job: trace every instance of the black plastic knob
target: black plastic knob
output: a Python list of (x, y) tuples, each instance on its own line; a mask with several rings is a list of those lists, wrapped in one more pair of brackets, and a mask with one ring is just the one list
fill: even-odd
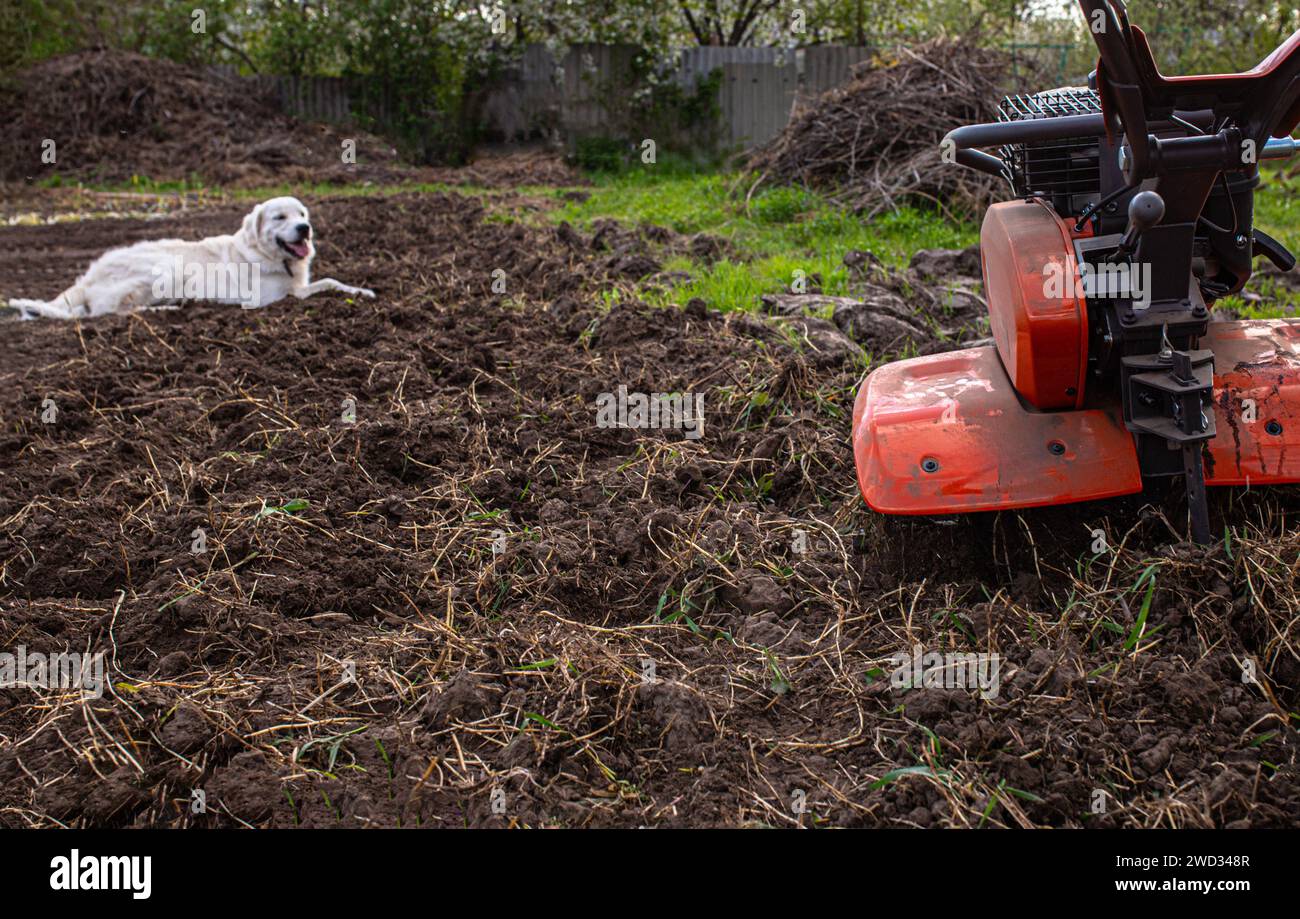
[(1140, 233), (1156, 225), (1162, 220), (1165, 213), (1165, 204), (1161, 196), (1154, 191), (1147, 190), (1139, 192), (1131, 199), (1128, 209), (1129, 223), (1129, 230)]

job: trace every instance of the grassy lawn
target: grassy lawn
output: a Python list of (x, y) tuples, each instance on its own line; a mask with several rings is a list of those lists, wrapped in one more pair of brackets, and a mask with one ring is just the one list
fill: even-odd
[(978, 240), (976, 223), (957, 223), (909, 208), (868, 222), (812, 193), (792, 188), (765, 188), (746, 198), (747, 187), (737, 175), (646, 169), (596, 178), (587, 200), (569, 203), (547, 215), (550, 220), (566, 220), (584, 228), (598, 218), (612, 217), (630, 223), (651, 222), (685, 234), (704, 232), (727, 239), (749, 261), (720, 260), (709, 267), (678, 256), (665, 263), (665, 270), (689, 272), (693, 278), (672, 288), (668, 298), (679, 303), (698, 296), (712, 307), (725, 310), (754, 308), (760, 294), (788, 290), (800, 273), (828, 294), (848, 294), (848, 273), (841, 260), (848, 249), (870, 250), (888, 265), (904, 265), (916, 249), (936, 247), (963, 247)]

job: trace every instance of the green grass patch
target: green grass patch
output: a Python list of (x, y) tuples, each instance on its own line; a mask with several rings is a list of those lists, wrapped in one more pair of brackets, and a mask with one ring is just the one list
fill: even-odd
[(960, 248), (978, 240), (978, 227), (974, 222), (958, 223), (929, 212), (909, 208), (867, 220), (811, 191), (788, 187), (764, 187), (750, 196), (738, 175), (674, 169), (660, 172), (650, 167), (597, 178), (586, 200), (568, 203), (548, 215), (552, 221), (565, 220), (584, 228), (597, 218), (613, 218), (633, 224), (646, 222), (664, 226), (682, 234), (708, 233), (729, 240), (740, 258), (720, 260), (710, 267), (686, 258), (674, 258), (664, 265), (667, 270), (689, 272), (691, 279), (672, 286), (667, 299), (678, 303), (697, 296), (710, 306), (721, 310), (752, 309), (761, 294), (789, 290), (801, 273), (809, 288), (833, 295), (850, 294), (848, 273), (841, 261), (849, 249), (871, 250), (887, 265), (904, 266), (918, 248)]
[[(1254, 208), (1254, 225), (1278, 240), (1293, 253), (1300, 254), (1300, 180), (1292, 164), (1272, 162), (1261, 164), (1261, 184), (1256, 190)], [(1240, 296), (1225, 297), (1218, 305), (1235, 311), (1248, 318), (1272, 319), (1300, 315), (1300, 292), (1272, 277), (1255, 274), (1245, 290), (1262, 296), (1261, 300), (1246, 299)], [(1256, 267), (1266, 264), (1266, 260), (1256, 259)]]

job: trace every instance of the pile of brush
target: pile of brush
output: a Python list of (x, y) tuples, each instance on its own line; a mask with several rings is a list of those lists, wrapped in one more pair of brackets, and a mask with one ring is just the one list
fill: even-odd
[(748, 164), (755, 186), (764, 182), (811, 187), (867, 216), (920, 200), (929, 201), (947, 213), (966, 214), (978, 212), (1001, 192), (1001, 180), (941, 160), (940, 141), (949, 130), (962, 125), (997, 120), (997, 104), (1008, 91), (1014, 63), (1008, 53), (960, 41), (936, 40), (914, 48), (899, 48), (886, 59), (880, 57), (857, 66), (849, 83), (828, 92), (797, 112), (783, 132), (752, 154)]

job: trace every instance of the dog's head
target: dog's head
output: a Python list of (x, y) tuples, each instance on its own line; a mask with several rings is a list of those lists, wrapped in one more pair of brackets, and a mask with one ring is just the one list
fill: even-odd
[(244, 244), (268, 258), (277, 259), (303, 260), (312, 258), (315, 252), (312, 240), (313, 233), (307, 208), (297, 198), (286, 196), (271, 199), (257, 205), (245, 218), (238, 236)]

